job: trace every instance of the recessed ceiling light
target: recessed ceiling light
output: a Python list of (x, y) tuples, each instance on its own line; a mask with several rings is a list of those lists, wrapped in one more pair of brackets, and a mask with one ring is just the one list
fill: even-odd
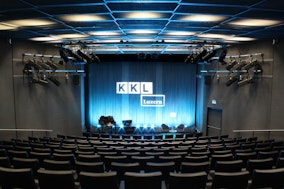
[(169, 35), (175, 35), (176, 37), (181, 36), (194, 35), (195, 33), (195, 32), (181, 31), (175, 31), (173, 32), (168, 32), (164, 34)]
[(134, 42), (151, 42), (155, 40), (148, 38), (134, 38), (136, 39), (132, 39), (129, 41)]
[(226, 40), (233, 41), (250, 41), (257, 40), (255, 38), (245, 37), (233, 37)]
[(57, 37), (47, 36), (45, 37), (35, 37), (30, 39), (30, 40), (35, 41), (52, 41), (59, 40), (59, 38)]
[(126, 18), (133, 19), (154, 19), (161, 18), (162, 16), (162, 14), (150, 12), (133, 12), (129, 13), (126, 13), (124, 17)]
[(57, 35), (57, 37), (62, 38), (82, 38), (87, 37), (85, 35), (81, 34), (59, 34), (61, 35)]
[(198, 35), (198, 37), (207, 38), (222, 39), (227, 39), (233, 37), (231, 36), (230, 36), (222, 34), (202, 34)]
[(89, 32), (90, 35), (99, 36), (112, 36), (119, 35), (119, 33), (114, 31), (97, 31), (93, 32)]
[(181, 20), (191, 21), (202, 22), (215, 22), (224, 20), (226, 17), (223, 16), (213, 15), (199, 14), (195, 14), (197, 15), (190, 15), (182, 17)]
[(157, 33), (157, 31), (151, 30), (144, 30), (140, 29), (142, 30), (133, 30), (127, 31), (128, 33), (133, 34), (152, 34)]
[(0, 30), (12, 30), (18, 28), (15, 26), (10, 24), (4, 23), (0, 23)]
[(229, 22), (228, 24), (234, 25), (245, 26), (270, 26), (275, 25), (281, 23), (280, 21), (274, 20), (258, 19), (240, 19), (240, 20)]
[(105, 20), (105, 18), (104, 17), (92, 14), (75, 14), (70, 15), (67, 15), (59, 17), (63, 20), (73, 22), (87, 22), (94, 21)]
[(32, 26), (43, 26), (55, 24), (54, 22), (48, 20), (40, 19), (21, 19), (19, 20), (15, 20), (7, 21), (8, 24), (11, 24), (19, 27)]

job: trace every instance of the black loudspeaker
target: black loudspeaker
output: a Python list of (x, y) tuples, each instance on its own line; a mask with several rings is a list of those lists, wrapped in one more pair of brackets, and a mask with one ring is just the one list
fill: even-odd
[(206, 85), (210, 85), (212, 80), (211, 75), (205, 75), (205, 83)]
[(78, 75), (73, 75), (72, 77), (73, 85), (79, 85), (80, 80), (80, 76)]

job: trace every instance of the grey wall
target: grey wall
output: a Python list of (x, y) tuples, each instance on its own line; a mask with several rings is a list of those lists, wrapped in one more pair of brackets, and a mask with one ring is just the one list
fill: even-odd
[[(0, 98), (0, 129), (44, 129), (53, 130), (53, 132), (48, 134), (50, 136), (56, 136), (57, 134), (72, 135), (81, 135), (82, 131), (82, 127), (81, 102), (82, 101), (81, 94), (84, 90), (83, 82), (78, 85), (73, 85), (72, 80), (65, 80), (65, 73), (57, 73), (56, 76), (61, 83), (59, 87), (50, 82), (46, 85), (34, 84), (29, 83), (27, 78), (23, 76), (22, 71), (24, 66), (22, 57), (23, 53), (32, 53), (54, 55), (59, 55), (58, 49), (51, 46), (24, 41), (13, 41), (10, 45), (8, 40), (2, 39), (0, 42), (1, 55), (0, 53), (0, 91), (1, 89)], [(30, 132), (16, 132), (0, 131), (0, 139), (19, 138), (26, 138), (33, 134)], [(48, 133), (34, 132), (33, 135), (39, 137), (45, 136)], [(67, 65), (65, 65), (58, 69), (65, 69)], [(83, 77), (81, 75), (81, 81), (83, 81)]]
[[(256, 41), (228, 48), (228, 56), (259, 53), (263, 53), (263, 62), (261, 56), (256, 56), (257, 59), (263, 67), (263, 74), (254, 77), (254, 83), (238, 87), (236, 82), (227, 87), (225, 83), (228, 79), (228, 73), (224, 72), (220, 72), (220, 79), (218, 82), (216, 73), (212, 74), (213, 79), (211, 85), (207, 86), (201, 82), (205, 94), (203, 94), (205, 103), (199, 105), (203, 107), (202, 113), (203, 115), (202, 121), (199, 122), (199, 127), (202, 127), (203, 132), (206, 133), (207, 111), (208, 107), (222, 110), (222, 134), (228, 134), (231, 136), (239, 136), (232, 132), (233, 130), (252, 129), (283, 129), (284, 116), (283, 115), (284, 106), (283, 95), (284, 86), (283, 82), (284, 78), (284, 57), (280, 50), (284, 45), (283, 41), (279, 40), (277, 44), (272, 45), (272, 40), (265, 41)], [(212, 63), (214, 64), (201, 69), (206, 70), (226, 70), (225, 67), (217, 63)], [(280, 133), (271, 133), (271, 137), (276, 138), (284, 138), (284, 132)], [(269, 133), (256, 133), (255, 136), (262, 138), (267, 138)], [(252, 132), (241, 135), (247, 137), (252, 136)], [(213, 99), (217, 101), (217, 105), (211, 103)]]

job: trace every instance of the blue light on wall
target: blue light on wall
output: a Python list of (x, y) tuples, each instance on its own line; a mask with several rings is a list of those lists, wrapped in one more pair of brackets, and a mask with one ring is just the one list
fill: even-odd
[[(89, 96), (87, 108), (88, 113), (87, 120), (90, 126), (98, 126), (98, 120), (102, 115), (106, 116), (110, 115), (114, 117), (118, 127), (122, 125), (122, 120), (132, 120), (132, 125), (149, 128), (157, 127), (164, 123), (172, 126), (176, 126), (180, 124), (191, 126), (195, 124), (195, 111), (196, 89), (196, 65), (180, 63), (160, 62), (107, 62), (99, 64), (92, 64), (89, 68)], [(117, 94), (116, 87), (117, 82), (151, 82), (153, 86), (153, 91), (148, 99), (150, 103), (156, 99), (161, 100), (160, 96), (156, 97), (152, 97), (151, 95), (165, 95), (165, 102), (164, 106), (141, 106), (141, 94)], [(171, 116), (174, 111), (175, 117)]]

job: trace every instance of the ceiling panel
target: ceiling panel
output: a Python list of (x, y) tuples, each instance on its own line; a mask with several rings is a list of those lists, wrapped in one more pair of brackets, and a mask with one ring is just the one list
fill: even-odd
[[(284, 0), (247, 0), (245, 1), (237, 0), (149, 0), (46, 0), (2, 0), (0, 8), (0, 37), (28, 39), (35, 37), (52, 36), (59, 34), (86, 34), (86, 37), (80, 39), (80, 43), (89, 43), (93, 42), (96, 47), (101, 52), (112, 49), (117, 52), (125, 53), (116, 41), (128, 41), (126, 45), (133, 45), (133, 51), (127, 49), (127, 52), (134, 52), (142, 46), (148, 47), (150, 52), (158, 41), (163, 47), (162, 53), (167, 53), (167, 49), (175, 53), (184, 53), (184, 47), (189, 47), (196, 43), (204, 45), (205, 41), (209, 44), (221, 44), (224, 46), (231, 44), (227, 40), (220, 38), (201, 38), (199, 34), (221, 34), (226, 36), (251, 37), (255, 38), (255, 40), (279, 37), (284, 37), (284, 32), (283, 28), (284, 20)], [(261, 26), (242, 26), (229, 24), (241, 18), (278, 20), (277, 25)], [(30, 19), (32, 18), (43, 18), (53, 22), (51, 25), (29, 25), (23, 26), (12, 24), (8, 21), (20, 19)], [(101, 35), (89, 35), (89, 32), (96, 32), (102, 32), (115, 31), (119, 33), (115, 36)], [(79, 39), (62, 37), (60, 43), (66, 44), (74, 43), (75, 46)], [(219, 16), (224, 16), (224, 18), (213, 21), (208, 20), (208, 18), (204, 19), (206, 15)], [(72, 21), (62, 18), (63, 14), (65, 16), (76, 16), (76, 21)], [(193, 34), (182, 34), (168, 35), (171, 32), (193, 32)], [(131, 42), (132, 39), (141, 40), (149, 39), (154, 42)], [(195, 21), (186, 20), (184, 16), (195, 16)], [(133, 13), (142, 13), (139, 17)], [(171, 41), (170, 43), (164, 43), (164, 40)], [(84, 18), (77, 16), (81, 14), (85, 16)], [(96, 20), (95, 16), (103, 16)], [(116, 42), (110, 43), (114, 38)], [(108, 42), (101, 42), (101, 40), (107, 40)], [(86, 14), (92, 15), (90, 18)], [(152, 31), (147, 34), (148, 30)], [(198, 17), (201, 14), (205, 15)], [(243, 41), (236, 41), (240, 43)]]

